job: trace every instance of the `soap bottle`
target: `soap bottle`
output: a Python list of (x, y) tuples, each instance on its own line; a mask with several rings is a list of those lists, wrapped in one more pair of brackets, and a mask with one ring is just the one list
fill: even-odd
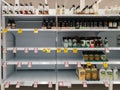
[(99, 71), (99, 77), (101, 81), (107, 80), (106, 79), (106, 71), (104, 67), (102, 67)]
[(106, 74), (107, 80), (111, 81), (113, 78), (113, 73), (111, 68), (109, 66), (106, 71)]
[(113, 78), (114, 80), (118, 80), (118, 70), (116, 66), (113, 70)]

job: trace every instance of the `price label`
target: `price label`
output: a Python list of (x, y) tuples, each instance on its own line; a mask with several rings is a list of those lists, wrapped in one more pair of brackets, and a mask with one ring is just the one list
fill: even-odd
[(60, 81), (59, 84), (60, 87), (63, 87), (64, 85), (63, 81)]
[(6, 61), (2, 63), (4, 64), (2, 65), (4, 70), (7, 66), (7, 62)]
[(87, 82), (83, 82), (83, 87), (87, 87)]
[(64, 53), (68, 53), (68, 48), (64, 48)]
[(46, 48), (44, 48), (43, 47), (42, 52), (46, 52)]
[(46, 49), (46, 53), (51, 53), (51, 49), (47, 48), (49, 49)]
[(105, 87), (109, 87), (109, 84), (107, 80), (105, 83), (104, 81)]
[(29, 48), (25, 48), (24, 51), (24, 53), (28, 53), (29, 52)]
[(109, 48), (105, 48), (105, 52), (107, 53), (111, 53), (110, 52)]
[(39, 82), (35, 81), (33, 87), (36, 88), (38, 87), (38, 83)]
[(92, 64), (89, 62), (87, 62), (87, 66), (91, 66)]
[(103, 63), (103, 67), (105, 68), (108, 68), (108, 63)]
[(17, 48), (13, 48), (13, 53), (16, 53), (17, 52)]
[(34, 53), (38, 53), (38, 48), (34, 48)]
[(69, 67), (69, 62), (64, 62), (65, 67)]
[(3, 48), (3, 52), (4, 54), (7, 53), (7, 48)]
[(69, 81), (65, 81), (64, 84), (64, 86), (68, 86), (66, 87), (70, 88), (72, 87), (72, 85)]
[(5, 88), (9, 88), (10, 84), (10, 82), (6, 82), (5, 84)]
[(81, 62), (77, 62), (77, 67), (81, 67)]
[(34, 29), (34, 33), (38, 33), (38, 29)]
[(17, 65), (18, 69), (19, 68), (22, 66), (22, 62), (18, 62)]
[(17, 82), (16, 84), (16, 88), (20, 88), (20, 82)]
[(61, 48), (57, 48), (57, 53), (61, 53)]
[(32, 62), (28, 62), (28, 68), (31, 68), (32, 66)]
[(1, 31), (4, 33), (7, 33), (8, 31), (8, 29), (6, 27), (5, 29)]
[(48, 82), (48, 87), (51, 88), (53, 87), (52, 82)]
[(23, 30), (22, 29), (18, 29), (18, 34), (22, 34), (23, 32)]
[(73, 53), (78, 53), (78, 49), (76, 48), (74, 48), (73, 51)]

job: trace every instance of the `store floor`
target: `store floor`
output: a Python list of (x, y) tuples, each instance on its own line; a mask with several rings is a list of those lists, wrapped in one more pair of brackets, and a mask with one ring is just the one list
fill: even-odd
[[(60, 88), (58, 89), (61, 90), (107, 90), (109, 89), (104, 87), (106, 86), (102, 85), (88, 85), (88, 88), (83, 88), (82, 85), (73, 85), (72, 88), (66, 88), (68, 87)], [(21, 87), (18, 89), (17, 90), (54, 90), (54, 87), (50, 89), (50, 88), (47, 87), (47, 85), (41, 85), (43, 86), (39, 86), (38, 88), (24, 87)], [(113, 89), (114, 88), (113, 90), (120, 90), (120, 85), (114, 85)], [(16, 90), (16, 89), (15, 86), (10, 86), (10, 88), (8, 89), (5, 90)]]

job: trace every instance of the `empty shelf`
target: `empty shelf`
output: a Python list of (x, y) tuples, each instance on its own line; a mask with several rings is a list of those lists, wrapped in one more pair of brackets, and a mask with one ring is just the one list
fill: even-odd
[(9, 82), (10, 82), (10, 85), (16, 85), (17, 82), (21, 83), (21, 86), (32, 86), (36, 80), (38, 83), (39, 84), (49, 84), (47, 83), (52, 82), (54, 85), (56, 82), (56, 75), (55, 71), (18, 71), (14, 73), (7, 78), (4, 82), (4, 83)]

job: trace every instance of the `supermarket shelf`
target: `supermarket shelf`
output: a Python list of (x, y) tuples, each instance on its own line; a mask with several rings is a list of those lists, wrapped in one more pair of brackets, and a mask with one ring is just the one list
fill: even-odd
[(4, 14), (1, 16), (10, 17), (14, 17), (12, 16), (17, 17), (55, 17), (55, 15), (41, 15), (33, 14), (29, 15), (21, 14)]
[(56, 64), (56, 60), (52, 59), (33, 59), (29, 58), (31, 59), (13, 59), (7, 60), (7, 63), (8, 65), (17, 64), (20, 62), (22, 62), (22, 65), (27, 65), (29, 63), (27, 62), (32, 62), (32, 64), (37, 65), (41, 65), (52, 64)]
[[(39, 31), (48, 31), (61, 32), (70, 32), (83, 31), (81, 32), (86, 31), (93, 31), (94, 33), (94, 31), (98, 32), (103, 31), (120, 31), (120, 29), (106, 29), (100, 28), (98, 29), (92, 28), (88, 29), (36, 29)], [(34, 31), (34, 29), (28, 29), (30, 28), (26, 29), (21, 29), (24, 31)], [(13, 31), (11, 32), (15, 31), (18, 31), (19, 29), (20, 28), (16, 29), (8, 29), (8, 31)]]
[[(39, 31), (57, 31), (57, 29), (36, 29)], [(33, 29), (27, 28), (29, 29), (21, 29), (24, 31), (34, 31), (34, 29)], [(8, 29), (8, 31), (13, 31), (11, 32), (15, 31), (18, 31), (19, 29), (20, 28), (16, 29)]]
[(36, 80), (38, 83), (39, 84), (49, 84), (47, 83), (52, 82), (54, 85), (56, 82), (56, 75), (55, 71), (51, 71), (53, 70), (49, 71), (18, 71), (9, 76), (5, 81), (4, 79), (4, 85), (6, 82), (10, 82), (10, 85), (16, 85), (17, 82), (20, 82), (21, 84), (21, 86), (32, 86)]
[[(57, 48), (55, 47), (7, 47), (7, 50), (14, 50), (12, 49), (17, 48), (17, 50), (24, 50), (25, 48), (29, 48), (29, 50), (34, 50), (36, 48), (39, 50), (41, 50), (45, 48), (52, 50), (58, 50), (56, 49), (59, 48), (62, 50), (66, 49), (62, 47), (58, 47)], [(90, 51), (95, 50), (102, 50), (102, 51), (106, 49), (104, 48), (105, 47), (101, 47), (99, 48), (77, 48), (77, 50), (92, 50)], [(107, 49), (112, 50), (120, 50), (120, 47), (108, 47)], [(73, 50), (75, 48), (67, 48), (69, 50)]]
[[(68, 82), (72, 84), (82, 84), (83, 82), (79, 80), (75, 71), (58, 71), (58, 82), (63, 81), (64, 82)], [(89, 84), (103, 84), (103, 82), (101, 81), (86, 81), (88, 85)]]
[(71, 14), (67, 15), (69, 14), (63, 15), (39, 15), (35, 14), (31, 15), (19, 14), (4, 14), (1, 16), (7, 16), (12, 17), (10, 16), (19, 17), (26, 17), (30, 16), (34, 17), (38, 16), (39, 17), (44, 17), (48, 16), (47, 17), (52, 16), (56, 17), (54, 16), (61, 17), (106, 17), (115, 16), (116, 17), (117, 16), (118, 18), (119, 14), (106, 14), (102, 15), (92, 14), (78, 14), (80, 15), (75, 14)]

